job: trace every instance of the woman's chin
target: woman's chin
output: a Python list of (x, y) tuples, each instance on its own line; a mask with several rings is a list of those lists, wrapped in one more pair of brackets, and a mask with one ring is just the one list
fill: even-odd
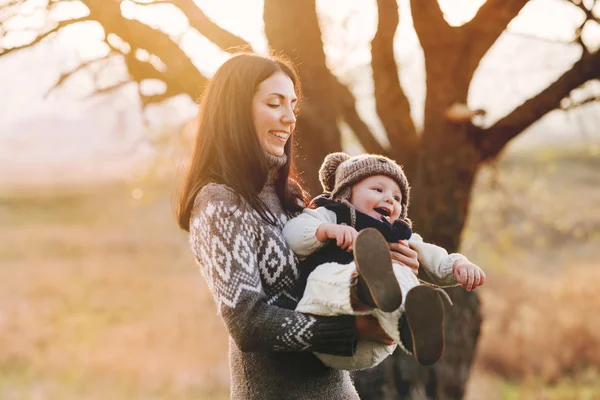
[(285, 151), (283, 146), (281, 147), (277, 147), (271, 146), (266, 149), (267, 154), (268, 153), (274, 156), (279, 157), (283, 156), (284, 152)]

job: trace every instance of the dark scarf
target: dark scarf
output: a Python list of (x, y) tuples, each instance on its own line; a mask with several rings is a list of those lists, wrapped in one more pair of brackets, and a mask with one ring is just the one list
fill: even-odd
[[(346, 204), (335, 202), (329, 199), (327, 194), (323, 194), (313, 199), (311, 203), (319, 207), (324, 207), (336, 213), (338, 225), (344, 223), (355, 228), (358, 231), (370, 227), (374, 228), (384, 235), (385, 239), (389, 242), (396, 242), (400, 240), (408, 240), (412, 235), (412, 228), (404, 221), (399, 219), (392, 224), (385, 220), (379, 220), (361, 212)], [(352, 221), (352, 213), (355, 213), (355, 222)]]

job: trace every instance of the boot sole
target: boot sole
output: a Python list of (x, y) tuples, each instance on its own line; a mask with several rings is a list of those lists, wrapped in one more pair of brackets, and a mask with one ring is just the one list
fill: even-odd
[(410, 327), (413, 344), (413, 352), (414, 356), (421, 365), (428, 366), (433, 364), (441, 358), (444, 350), (444, 309), (442, 300), (436, 290), (428, 286), (421, 285), (411, 289), (407, 294), (405, 309), (405, 313)]
[(381, 233), (372, 228), (367, 228), (358, 233), (354, 247), (354, 257), (357, 270), (364, 282), (377, 308), (385, 312), (391, 312), (399, 308), (402, 302), (402, 294), (400, 288), (393, 270), (390, 252), (387, 242)]

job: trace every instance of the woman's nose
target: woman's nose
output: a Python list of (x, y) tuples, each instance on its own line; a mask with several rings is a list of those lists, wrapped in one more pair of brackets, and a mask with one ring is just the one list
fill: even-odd
[(296, 121), (296, 117), (293, 111), (294, 110), (285, 110), (285, 111), (282, 117), (282, 121), (287, 124), (294, 124)]

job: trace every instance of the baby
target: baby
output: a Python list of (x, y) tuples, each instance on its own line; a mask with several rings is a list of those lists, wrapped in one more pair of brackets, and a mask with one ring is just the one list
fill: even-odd
[[(305, 292), (296, 309), (301, 312), (318, 315), (373, 315), (387, 334), (422, 365), (432, 365), (442, 356), (444, 345), (444, 309), (441, 295), (450, 300), (448, 296), (439, 286), (445, 287), (461, 285), (471, 290), (483, 284), (486, 278), (482, 270), (459, 254), (449, 254), (443, 248), (427, 243), (417, 234), (412, 234), (412, 225), (407, 216), (410, 188), (402, 168), (389, 158), (377, 155), (364, 155), (351, 157), (344, 153), (332, 153), (326, 157), (319, 171), (319, 177), (325, 193), (312, 201), (311, 206), (286, 224), (283, 234), (290, 247), (302, 261), (302, 273), (308, 275)], [(358, 341), (356, 355), (349, 357), (315, 353), (325, 365), (339, 369), (354, 370), (373, 367), (394, 351), (395, 345), (387, 346), (376, 342)], [(414, 271), (401, 263), (392, 263), (388, 242), (404, 241), (417, 252), (422, 274), (430, 283), (421, 284)]]

